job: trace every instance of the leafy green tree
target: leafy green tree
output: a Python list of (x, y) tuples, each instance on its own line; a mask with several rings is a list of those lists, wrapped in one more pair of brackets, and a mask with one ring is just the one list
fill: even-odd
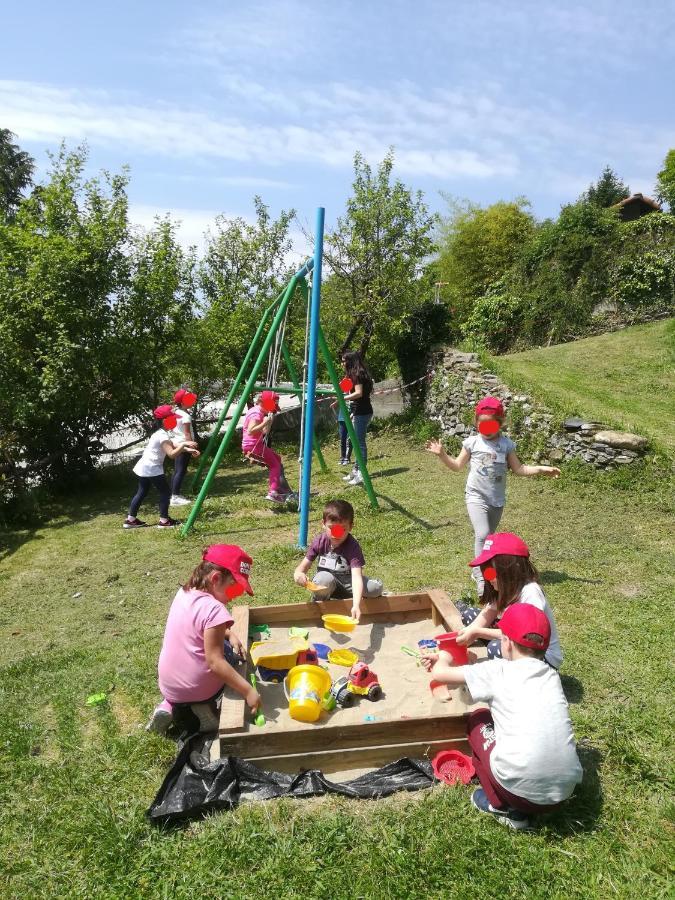
[(667, 204), (671, 213), (675, 215), (675, 149), (670, 149), (665, 158), (662, 170), (657, 175), (656, 191), (657, 199), (662, 203)]
[(35, 162), (27, 152), (21, 150), (13, 140), (15, 135), (7, 129), (0, 128), (0, 218), (10, 218), (15, 211), (21, 199), (23, 192), (31, 185)]
[(622, 182), (617, 174), (607, 165), (596, 183), (592, 183), (579, 199), (600, 208), (608, 208), (630, 195), (630, 188)]
[(199, 270), (199, 281), (202, 289), (204, 322), (191, 333), (197, 342), (204, 342), (202, 352), (204, 377), (213, 380), (231, 378), (239, 368), (259, 323), (262, 311), (277, 294), (289, 274), (286, 257), (291, 247), (288, 232), (295, 210), (282, 211), (276, 220), (272, 219), (267, 207), (257, 195), (254, 199), (255, 221), (251, 223), (239, 218), (229, 220), (222, 216), (217, 216), (213, 232), (207, 235), (206, 251)]
[(114, 303), (126, 281), (127, 205), (125, 174), (84, 180), (85, 150), (69, 153), (63, 148), (53, 158), (48, 180), (19, 205), (13, 221), (0, 222), (0, 381), (0, 419), (5, 445), (11, 444), (10, 463), (15, 473), (19, 468), (29, 474), (34, 467), (43, 477), (60, 476), (91, 467), (94, 443), (137, 408), (127, 385), (134, 384), (134, 351), (116, 331)]
[(354, 347), (359, 339), (361, 351), (367, 352), (370, 365), (381, 372), (395, 360), (399, 337), (405, 332), (407, 320), (420, 301), (418, 285), (424, 262), (434, 248), (431, 235), (435, 219), (429, 212), (420, 192), (415, 193), (398, 179), (393, 179), (394, 153), (390, 151), (374, 172), (359, 152), (354, 157), (354, 181), (345, 216), (339, 218), (335, 228), (325, 235), (324, 252), (329, 273), (322, 299), (322, 316), (335, 352), (347, 345)]

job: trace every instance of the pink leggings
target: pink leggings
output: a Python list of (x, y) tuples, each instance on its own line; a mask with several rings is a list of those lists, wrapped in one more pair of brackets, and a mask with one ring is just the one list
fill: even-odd
[(250, 448), (243, 447), (243, 452), (254, 456), (262, 461), (269, 469), (269, 492), (278, 492), (280, 488), (280, 482), (282, 470), (282, 464), (281, 457), (273, 450), (261, 442), (258, 442), (258, 444)]

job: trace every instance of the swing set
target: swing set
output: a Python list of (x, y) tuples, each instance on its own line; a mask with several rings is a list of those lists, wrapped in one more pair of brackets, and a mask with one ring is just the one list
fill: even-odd
[[(378, 509), (377, 499), (345, 401), (337, 373), (320, 324), (320, 294), (325, 210), (320, 207), (317, 211), (314, 253), (292, 277), (281, 292), (264, 311), (260, 322), (228, 395), (192, 481), (192, 490), (200, 489), (181, 532), (186, 536), (194, 525), (218, 468), (235, 435), (237, 425), (250, 397), (260, 391), (267, 390), (296, 396), (301, 402), (299, 528), (298, 547), (307, 549), (312, 457), (314, 451), (322, 471), (326, 473), (327, 467), (315, 435), (314, 418), (316, 397), (335, 398), (342, 413), (372, 509)], [(306, 306), (306, 330), (302, 385), (285, 340), (286, 322), (290, 303), (298, 292)], [(317, 388), (317, 366), (320, 351), (333, 389)], [(278, 387), (277, 382), (282, 358), (293, 388)], [(219, 434), (238, 393), (239, 397), (225, 432)], [(258, 379), (267, 358), (266, 384), (259, 384)], [(254, 452), (246, 455), (250, 462), (261, 462)], [(247, 378), (246, 373), (256, 352), (255, 360)], [(203, 474), (210, 459), (209, 470)]]

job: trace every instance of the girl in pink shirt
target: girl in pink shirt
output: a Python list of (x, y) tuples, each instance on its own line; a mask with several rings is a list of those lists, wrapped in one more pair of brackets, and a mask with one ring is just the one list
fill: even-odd
[(220, 544), (208, 547), (187, 583), (177, 593), (170, 608), (158, 665), (159, 687), (164, 700), (155, 710), (146, 730), (164, 734), (173, 722), (177, 707), (189, 707), (199, 720), (200, 731), (212, 731), (218, 728), (217, 702), (226, 684), (243, 696), (254, 713), (262, 702), (257, 692), (236, 670), (236, 658), (245, 658), (246, 648), (230, 628), (234, 621), (226, 605), (228, 601), (244, 593), (253, 594), (248, 578), (253, 560), (239, 546)]
[(269, 489), (266, 499), (278, 503), (297, 500), (297, 496), (291, 490), (285, 477), (281, 457), (267, 445), (266, 438), (272, 428), (273, 414), (279, 411), (279, 396), (275, 391), (267, 390), (261, 393), (255, 406), (249, 410), (244, 419), (242, 439), (242, 450), (248, 458), (261, 463), (269, 469)]

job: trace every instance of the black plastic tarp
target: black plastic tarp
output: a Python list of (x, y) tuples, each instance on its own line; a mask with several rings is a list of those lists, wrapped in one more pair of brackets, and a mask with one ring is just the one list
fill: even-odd
[(241, 801), (273, 799), (283, 797), (305, 798), (332, 793), (354, 798), (377, 799), (401, 790), (412, 791), (430, 787), (435, 781), (431, 765), (427, 760), (403, 758), (349, 781), (337, 783), (330, 781), (320, 770), (308, 770), (295, 775), (266, 771), (246, 760), (235, 757), (225, 757), (211, 762), (209, 756), (211, 742), (197, 735), (183, 744), (171, 769), (165, 778), (147, 814), (154, 824), (167, 824), (204, 815), (210, 811), (234, 809)]

